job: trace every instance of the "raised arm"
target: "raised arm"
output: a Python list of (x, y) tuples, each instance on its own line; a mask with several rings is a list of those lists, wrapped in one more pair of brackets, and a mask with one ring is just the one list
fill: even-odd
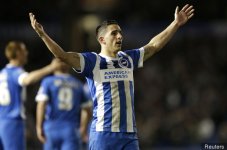
[(178, 29), (178, 28), (186, 23), (189, 19), (193, 17), (194, 13), (194, 10), (192, 5), (186, 4), (179, 12), (179, 8), (177, 5), (175, 12), (175, 18), (173, 22), (164, 30), (153, 38), (152, 38), (148, 44), (144, 46), (145, 53), (144, 54), (144, 61), (151, 57), (153, 55), (166, 45), (166, 44), (172, 37)]
[(50, 38), (44, 30), (41, 24), (40, 24), (36, 21), (35, 16), (31, 13), (29, 13), (30, 21), (31, 21), (31, 25), (36, 32), (46, 45), (51, 52), (52, 52), (55, 57), (60, 59), (71, 66), (72, 67), (76, 69), (80, 69), (80, 58), (78, 54), (79, 53), (73, 52), (65, 52), (55, 41)]

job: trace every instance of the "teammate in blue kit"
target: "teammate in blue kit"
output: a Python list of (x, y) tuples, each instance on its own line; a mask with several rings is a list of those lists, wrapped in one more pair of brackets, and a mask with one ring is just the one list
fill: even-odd
[[(70, 75), (69, 72), (70, 67), (63, 62), (57, 59), (57, 63), (59, 64), (59, 68), (56, 69), (53, 76), (49, 76), (43, 79), (38, 93), (36, 97), (37, 105), (37, 134), (39, 139), (44, 145), (44, 150), (56, 150), (54, 149), (63, 150), (77, 150), (81, 149), (81, 142), (79, 130), (80, 126), (81, 112), (81, 108), (87, 114), (85, 119), (83, 124), (83, 128), (86, 128), (91, 117), (91, 110), (92, 102), (87, 98), (83, 89), (83, 84), (78, 80)], [(81, 135), (85, 135), (86, 129), (82, 129)]]
[[(71, 52), (66, 52), (47, 35), (41, 25), (36, 21), (35, 17), (31, 12), (30, 15), (31, 25), (47, 46), (49, 50), (53, 53), (55, 57), (59, 58), (74, 68), (75, 71), (79, 72), (86, 77), (93, 101), (93, 119), (90, 131), (89, 146), (89, 150), (138, 150), (139, 146), (136, 129), (134, 105), (134, 88), (133, 73), (134, 69), (138, 68), (143, 66), (143, 62), (160, 50), (172, 37), (176, 31), (190, 19), (194, 14), (193, 6), (186, 4), (179, 12), (179, 7), (176, 8), (174, 21), (162, 32), (150, 40), (148, 44), (142, 47), (137, 49), (121, 51), (122, 41), (123, 39), (120, 26), (118, 25), (116, 21), (104, 21), (96, 30), (97, 39), (101, 46), (101, 51), (99, 54), (90, 52), (83, 53)], [(120, 74), (123, 70), (124, 76)]]
[[(81, 122), (81, 128), (80, 126), (81, 133), (84, 133), (84, 135), (82, 135), (82, 150), (87, 150), (88, 148), (89, 135), (90, 127), (92, 120), (85, 119), (89, 117), (88, 115), (90, 115), (84, 111), (82, 111), (81, 116), (82, 119), (81, 120), (82, 124)], [(83, 87), (83, 88), (85, 92), (86, 98), (90, 100), (91, 101), (91, 105), (93, 105), (92, 102), (92, 100), (88, 85), (87, 84), (86, 82)], [(88, 132), (85, 132), (86, 131)]]
[(7, 150), (25, 150), (24, 123), (25, 116), (24, 111), (23, 102), (26, 96), (25, 89), (26, 86), (39, 81), (43, 77), (53, 72), (53, 71), (57, 66), (56, 62), (53, 63), (43, 68), (29, 73), (24, 71), (26, 70), (21, 67), (27, 63), (27, 58), (28, 52), (24, 43), (17, 41), (12, 41), (7, 44), (5, 51), (5, 54), (9, 62), (0, 72), (0, 149)]

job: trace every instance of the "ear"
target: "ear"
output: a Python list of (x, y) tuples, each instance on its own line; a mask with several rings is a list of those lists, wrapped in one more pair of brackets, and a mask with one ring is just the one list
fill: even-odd
[(106, 44), (105, 39), (104, 41), (104, 37), (99, 37), (99, 40), (100, 44)]

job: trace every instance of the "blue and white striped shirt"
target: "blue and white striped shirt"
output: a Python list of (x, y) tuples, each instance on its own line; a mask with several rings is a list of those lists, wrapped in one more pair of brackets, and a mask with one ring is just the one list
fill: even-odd
[(98, 131), (121, 132), (136, 132), (135, 114), (134, 107), (134, 87), (133, 70), (143, 66), (144, 48), (131, 50), (123, 51), (119, 51), (117, 57), (113, 58), (89, 52), (80, 54), (81, 73), (86, 77), (93, 101), (93, 119), (91, 127), (91, 131)]

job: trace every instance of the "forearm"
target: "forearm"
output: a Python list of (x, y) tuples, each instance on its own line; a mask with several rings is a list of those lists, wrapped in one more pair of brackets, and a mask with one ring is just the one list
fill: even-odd
[(40, 37), (43, 41), (47, 47), (55, 57), (61, 59), (61, 60), (65, 60), (65, 58), (67, 54), (57, 43), (53, 40), (44, 32), (40, 35)]
[(52, 66), (50, 65), (48, 65), (42, 68), (31, 72), (25, 77), (23, 81), (23, 85), (29, 85), (35, 83), (39, 81), (45, 76), (53, 72), (54, 71)]
[(89, 123), (92, 117), (92, 113), (91, 108), (85, 108), (87, 109), (82, 109), (81, 116), (81, 123), (80, 127), (81, 125), (81, 130), (83, 131), (87, 130), (88, 126)]
[(69, 65), (77, 69), (80, 69), (80, 58), (78, 54), (79, 53), (73, 52), (66, 52), (54, 41), (44, 32), (42, 35), (40, 35), (41, 38), (44, 42), (48, 48), (56, 58), (58, 58)]
[(159, 34), (153, 38), (152, 39), (148, 44), (149, 45), (151, 45), (155, 47), (157, 49), (155, 50), (160, 50), (172, 37), (179, 27), (179, 26), (176, 21), (173, 21), (166, 29)]
[(145, 51), (144, 60), (148, 59), (150, 57), (154, 54), (162, 49), (173, 36), (177, 30), (178, 30), (179, 26), (175, 20), (167, 27), (167, 28), (153, 38), (152, 38), (148, 44), (144, 46)]
[(36, 129), (38, 130), (42, 130), (42, 128), (44, 120), (45, 112), (45, 108), (46, 102), (38, 102), (37, 106), (36, 115)]

